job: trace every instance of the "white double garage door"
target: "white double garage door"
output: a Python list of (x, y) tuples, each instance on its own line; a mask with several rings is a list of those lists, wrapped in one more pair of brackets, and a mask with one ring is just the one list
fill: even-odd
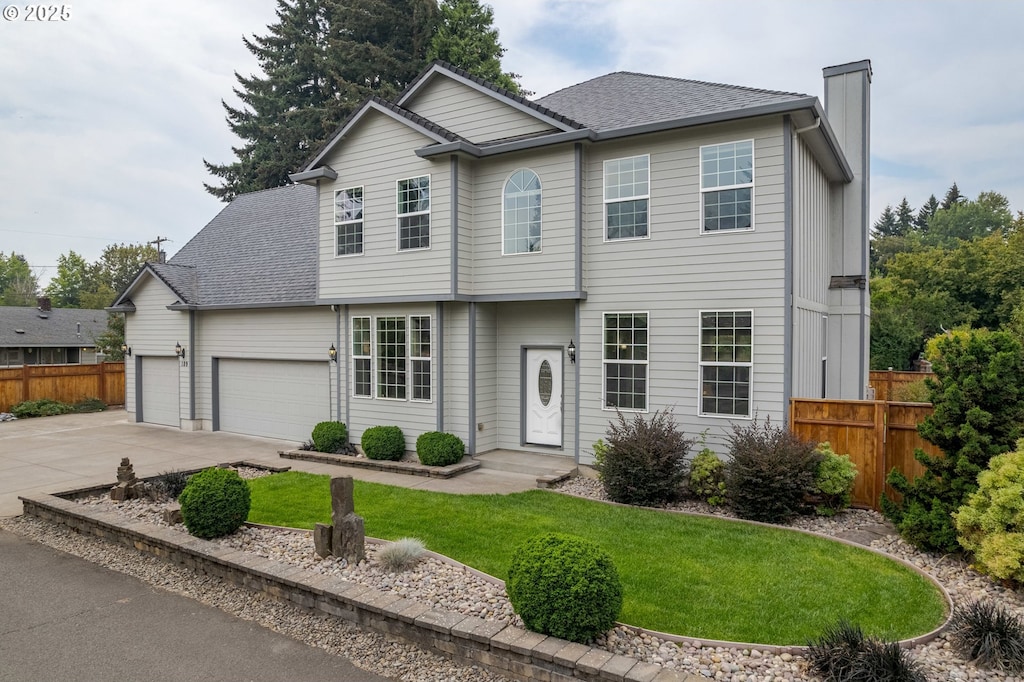
[[(309, 439), (313, 428), (318, 422), (332, 419), (330, 388), (331, 364), (324, 362), (225, 359), (214, 359), (216, 369), (213, 373), (213, 429), (222, 431), (301, 442)], [(143, 364), (143, 421), (179, 427), (179, 409), (187, 410), (179, 396), (179, 364), (176, 358), (146, 358)], [(183, 411), (181, 417), (188, 418)]]

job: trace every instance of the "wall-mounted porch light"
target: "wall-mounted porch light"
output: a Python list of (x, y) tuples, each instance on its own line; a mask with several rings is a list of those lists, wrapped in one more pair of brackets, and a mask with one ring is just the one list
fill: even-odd
[(332, 362), (336, 362), (337, 358), (338, 352), (333, 343), (332, 343), (328, 351), (329, 357)]
[(132, 355), (132, 351), (131, 347), (126, 344), (123, 343), (121, 347), (122, 353), (126, 356), (130, 356)]
[(185, 348), (178, 342), (175, 346), (175, 353), (177, 357), (184, 359), (185, 355)]
[(567, 349), (567, 353), (571, 363), (575, 365), (576, 359), (576, 348), (572, 339), (571, 338)]

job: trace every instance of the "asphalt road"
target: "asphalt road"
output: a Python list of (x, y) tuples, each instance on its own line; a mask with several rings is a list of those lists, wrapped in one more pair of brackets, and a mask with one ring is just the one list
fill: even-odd
[(158, 590), (139, 580), (0, 530), (0, 682), (24, 682), (142, 680), (149, 682), (196, 680), (252, 681), (321, 680), (335, 682), (373, 682), (387, 679), (358, 669), (343, 659), (182, 596)]

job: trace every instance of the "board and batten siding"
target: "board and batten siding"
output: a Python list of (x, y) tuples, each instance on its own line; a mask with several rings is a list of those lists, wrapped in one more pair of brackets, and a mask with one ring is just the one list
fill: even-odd
[[(495, 294), (534, 293), (548, 291), (569, 291), (574, 288), (575, 236), (575, 172), (573, 146), (563, 145), (551, 150), (526, 154), (506, 155), (476, 162), (474, 170), (474, 213), (473, 231), (474, 295)], [(541, 183), (541, 252), (503, 255), (503, 196), (505, 184), (512, 174), (519, 169), (528, 169), (537, 174)]]
[[(126, 314), (126, 344), (132, 347), (133, 357), (174, 357), (175, 343), (187, 345), (189, 336), (188, 312), (170, 311), (165, 307), (178, 301), (178, 296), (160, 281), (152, 277), (146, 277), (132, 293), (132, 300), (136, 308), (135, 312)], [(126, 411), (132, 415), (136, 412), (135, 375), (136, 363), (129, 358), (125, 365)], [(188, 400), (188, 384), (189, 376), (187, 368), (181, 367), (179, 371), (179, 402)], [(182, 407), (181, 414), (187, 418), (188, 408), (187, 401)]]
[(794, 133), (792, 146), (793, 228), (793, 277), (794, 295), (792, 391), (794, 397), (822, 398), (823, 374), (822, 358), (826, 352), (826, 330), (828, 312), (829, 260), (829, 245), (830, 183), (808, 147)]
[[(781, 116), (738, 123), (703, 127), (699, 130), (636, 137), (625, 141), (588, 147), (585, 162), (585, 283), (589, 298), (581, 304), (581, 332), (577, 350), (581, 401), (580, 446), (582, 460), (592, 459), (592, 442), (604, 437), (616, 411), (604, 409), (602, 356), (603, 314), (614, 312), (647, 312), (649, 316), (649, 412), (671, 408), (680, 427), (691, 436), (708, 429), (708, 444), (722, 454), (731, 425), (749, 420), (699, 416), (699, 311), (753, 310), (754, 342), (751, 406), (759, 418), (783, 419), (785, 292), (785, 183), (783, 126)], [(701, 234), (700, 207), (699, 149), (703, 145), (754, 139), (754, 231)], [(650, 153), (649, 239), (610, 241), (604, 240), (603, 160)]]
[[(338, 177), (334, 182), (321, 182), (319, 193), (319, 297), (330, 301), (374, 296), (395, 296), (413, 294), (444, 294), (450, 292), (450, 161), (448, 157), (432, 160), (417, 158), (415, 150), (433, 142), (422, 134), (382, 113), (370, 111), (323, 162), (337, 171)], [(397, 228), (397, 181), (430, 174), (430, 245), (428, 249), (398, 251)], [(364, 252), (360, 255), (337, 257), (334, 206), (334, 190), (363, 186), (364, 212)]]
[(555, 131), (553, 126), (490, 95), (448, 77), (436, 77), (403, 106), (468, 140), (478, 143), (520, 136)]
[[(359, 444), (363, 432), (369, 427), (381, 425), (397, 425), (403, 430), (407, 451), (415, 451), (415, 443), (419, 435), (437, 429), (437, 395), (438, 375), (437, 354), (433, 349), (438, 337), (436, 309), (434, 304), (395, 304), (397, 305), (349, 306), (349, 317), (371, 317), (371, 328), (373, 332), (372, 366), (372, 397), (362, 397), (352, 396), (350, 387), (349, 407), (350, 421), (348, 428), (351, 442)], [(431, 401), (421, 401), (377, 398), (377, 373), (378, 365), (377, 342), (377, 319), (381, 317), (407, 317), (411, 315), (418, 316), (430, 315), (431, 321)], [(351, 338), (345, 342), (345, 352), (351, 353)], [(411, 364), (407, 361), (407, 376), (411, 378)], [(407, 384), (407, 395), (411, 395), (411, 384)], [(445, 366), (447, 371), (450, 360), (446, 355)], [(406, 331), (408, 341), (410, 328), (407, 322)]]
[(496, 354), (497, 390), (497, 448), (514, 449), (552, 454), (552, 448), (522, 444), (521, 426), (523, 418), (521, 401), (522, 389), (522, 347), (527, 346), (556, 346), (562, 348), (563, 358), (563, 446), (561, 452), (570, 457), (574, 455), (576, 386), (574, 380), (574, 370), (564, 351), (574, 333), (575, 302), (571, 301), (549, 301), (545, 302), (517, 302), (497, 304), (496, 330), (497, 342)]
[[(202, 420), (204, 430), (212, 428), (213, 404), (212, 359), (327, 361), (329, 348), (333, 343), (337, 347), (336, 316), (328, 306), (315, 307), (201, 311), (196, 317), (196, 418)], [(332, 387), (331, 396), (337, 395), (335, 372), (330, 368)], [(337, 406), (332, 402), (330, 414), (337, 415)]]

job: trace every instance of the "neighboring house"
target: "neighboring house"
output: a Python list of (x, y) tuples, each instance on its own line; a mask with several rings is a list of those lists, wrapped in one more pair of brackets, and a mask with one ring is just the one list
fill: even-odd
[(825, 107), (817, 97), (630, 73), (612, 73), (530, 102), (444, 64), (432, 64), (395, 102), (369, 99), (292, 178), (298, 185), (239, 196), (168, 263), (148, 265), (113, 305), (127, 313), (126, 336), (136, 352), (128, 369), (128, 408), (141, 421), (305, 441), (316, 421), (331, 418), (346, 422), (355, 443), (369, 426), (394, 423), (403, 429), (409, 450), (423, 431), (445, 430), (463, 437), (471, 454), (497, 449), (530, 450), (592, 461), (591, 447), (620, 409), (627, 417), (672, 408), (681, 427), (692, 436), (703, 431), (718, 449), (731, 427), (757, 417), (783, 421), (791, 397), (863, 398), (868, 377), (868, 190), (870, 62), (825, 68)]
[(49, 297), (38, 299), (38, 307), (0, 307), (0, 368), (27, 365), (68, 364), (94, 364), (98, 361), (95, 340), (107, 327), (107, 314), (102, 310), (88, 310), (61, 308), (52, 309)]

